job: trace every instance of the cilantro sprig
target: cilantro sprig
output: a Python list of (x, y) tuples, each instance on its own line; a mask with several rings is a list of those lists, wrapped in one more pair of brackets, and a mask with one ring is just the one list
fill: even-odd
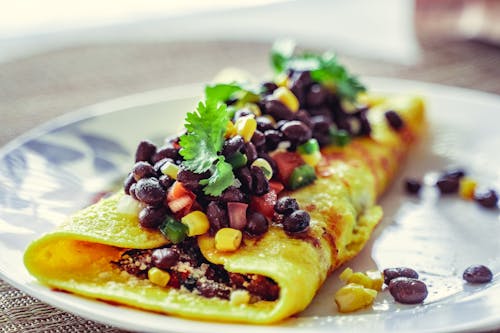
[(331, 52), (327, 52), (321, 55), (306, 52), (299, 54), (294, 54), (295, 45), (291, 40), (277, 41), (273, 46), (271, 53), (271, 60), (272, 66), (276, 73), (282, 73), (289, 69), (303, 71), (307, 70), (310, 71), (312, 79), (320, 83), (333, 86), (340, 97), (350, 101), (354, 101), (359, 93), (365, 91), (366, 89), (356, 76), (349, 73), (344, 66), (339, 63), (337, 57)]
[(199, 102), (196, 112), (191, 112), (187, 114), (185, 122), (186, 133), (180, 137), (179, 143), (181, 147), (180, 154), (184, 159), (183, 164), (187, 169), (197, 173), (203, 173), (210, 170), (211, 176), (207, 179), (200, 181), (200, 185), (205, 185), (204, 190), (205, 194), (217, 196), (219, 195), (234, 182), (234, 176), (231, 165), (224, 161), (224, 157), (218, 154), (222, 148), (224, 140), (224, 136), (229, 118), (226, 105), (217, 101), (216, 99), (207, 99), (205, 103)]

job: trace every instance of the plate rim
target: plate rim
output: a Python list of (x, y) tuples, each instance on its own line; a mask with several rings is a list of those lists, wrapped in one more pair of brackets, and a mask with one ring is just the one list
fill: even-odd
[[(46, 121), (9, 141), (0, 150), (0, 159), (4, 158), (8, 153), (28, 142), (60, 127), (102, 115), (119, 111), (128, 108), (185, 98), (194, 98), (198, 96), (193, 92), (202, 91), (203, 83), (192, 83), (150, 90), (107, 100), (97, 103), (82, 107)], [(362, 80), (374, 88), (369, 91), (387, 91), (393, 93), (408, 92), (422, 89), (424, 98), (438, 95), (455, 100), (470, 101), (472, 97), (479, 100), (475, 103), (490, 104), (500, 103), (500, 95), (492, 93), (471, 89), (427, 82), (386, 77), (363, 76)], [(21, 291), (61, 310), (105, 324), (125, 329), (131, 329), (130, 325), (109, 316), (96, 317), (96, 313), (84, 309), (73, 304), (74, 310), (65, 308), (68, 302), (62, 300), (58, 297), (49, 295), (50, 290), (40, 293), (28, 284), (19, 283), (5, 274), (0, 270), (0, 278)], [(256, 329), (254, 325), (196, 321), (170, 316), (172, 320), (190, 324), (187, 328), (179, 330), (182, 325), (175, 326), (176, 332), (188, 332), (194, 329), (202, 329), (208, 332), (216, 332), (220, 325), (229, 325), (244, 332)], [(480, 326), (466, 323), (452, 327), (454, 332), (482, 329), (500, 328), (500, 318), (495, 320), (494, 315), (491, 321), (479, 321)], [(256, 326), (260, 329), (265, 327), (274, 331), (282, 330), (286, 331), (301, 330), (301, 327), (273, 326)], [(134, 329), (143, 330), (144, 326), (137, 325)]]

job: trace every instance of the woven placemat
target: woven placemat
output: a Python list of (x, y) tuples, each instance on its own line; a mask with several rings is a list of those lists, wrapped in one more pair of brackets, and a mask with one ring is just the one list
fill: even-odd
[[(221, 69), (229, 65), (247, 69), (258, 76), (269, 73), (267, 58), (270, 45), (263, 43), (229, 42), (174, 42), (168, 43), (149, 43), (90, 45), (54, 51), (0, 64), (0, 111), (2, 127), (0, 134), (0, 147), (26, 131), (61, 114), (105, 100), (148, 90), (196, 82), (207, 82)], [(425, 39), (422, 44), (424, 48), (421, 61), (416, 64), (406, 66), (377, 61), (341, 56), (342, 61), (358, 74), (404, 78), (459, 86), (500, 94), (500, 51), (496, 47), (479, 43)], [(114, 328), (96, 323), (54, 308), (29, 296), (0, 280), (0, 332), (123, 332)]]

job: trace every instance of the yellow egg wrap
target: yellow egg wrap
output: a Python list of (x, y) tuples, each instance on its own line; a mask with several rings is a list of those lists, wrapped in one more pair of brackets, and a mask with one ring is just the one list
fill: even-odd
[[(154, 285), (148, 279), (142, 280), (119, 269), (110, 262), (118, 260), (124, 249), (143, 249), (159, 247), (169, 243), (158, 231), (145, 231), (140, 227), (137, 219), (118, 213), (116, 207), (122, 194), (118, 193), (76, 213), (54, 231), (31, 243), (25, 253), (24, 260), (28, 271), (41, 282), (51, 287), (93, 298), (120, 303), (142, 309), (196, 319), (264, 324), (277, 322), (299, 312), (308, 306), (328, 274), (342, 263), (356, 255), (363, 248), (373, 229), (382, 218), (382, 209), (375, 202), (393, 177), (401, 160), (414, 140), (420, 135), (424, 126), (424, 102), (418, 97), (400, 97), (366, 99), (372, 106), (368, 114), (372, 127), (371, 138), (356, 139), (345, 147), (328, 147), (322, 150), (324, 158), (317, 167), (318, 179), (311, 185), (285, 194), (295, 197), (302, 208), (310, 212), (311, 222), (307, 235), (292, 237), (285, 234), (280, 227), (273, 226), (264, 236), (254, 239), (245, 236), (241, 248), (231, 254), (215, 251), (213, 238), (207, 235), (199, 236), (198, 241), (203, 255), (211, 262), (223, 265), (228, 272), (259, 274), (272, 278), (279, 286), (280, 292), (278, 300), (234, 305), (224, 299), (203, 297), (188, 291)], [(382, 114), (389, 109), (397, 111), (407, 124), (401, 131), (393, 131)]]

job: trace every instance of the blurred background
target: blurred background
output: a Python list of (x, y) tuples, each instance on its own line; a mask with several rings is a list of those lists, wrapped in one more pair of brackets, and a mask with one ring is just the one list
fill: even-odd
[[(293, 38), (302, 48), (337, 51), (341, 60), (354, 72), (362, 76), (382, 76), (446, 84), (500, 94), (500, 0), (266, 0), (225, 0), (203, 1), (128, 0), (114, 1), (90, 0), (75, 2), (56, 0), (35, 1), (21, 0), (14, 1), (0, 0), (0, 147), (28, 130), (61, 114), (105, 100), (148, 90), (211, 80), (217, 72), (229, 65), (247, 70), (262, 78), (269, 76), (268, 53), (273, 40), (284, 37)], [(63, 331), (65, 327), (80, 331), (113, 330), (52, 308), (29, 297), (0, 281), (0, 326), (9, 325), (13, 331), (52, 325)]]

